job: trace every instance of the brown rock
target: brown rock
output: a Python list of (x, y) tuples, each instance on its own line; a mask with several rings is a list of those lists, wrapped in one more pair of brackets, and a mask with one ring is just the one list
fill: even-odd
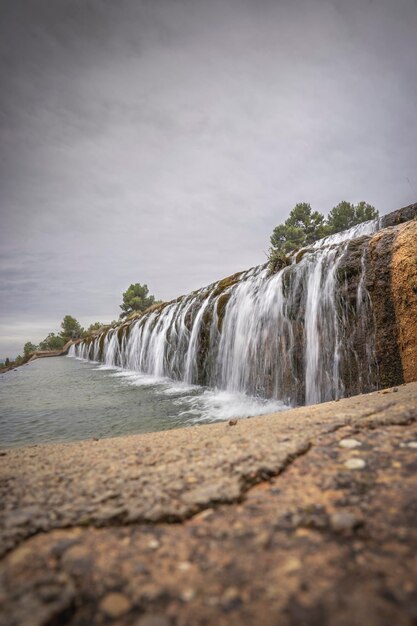
[(103, 599), (100, 604), (100, 610), (108, 616), (112, 618), (116, 618), (120, 617), (125, 614), (130, 610), (132, 605), (129, 599), (125, 595), (115, 592), (113, 592), (106, 595)]
[(417, 380), (417, 221), (413, 220), (401, 226), (394, 241), (391, 264), (392, 286), (392, 295), (398, 328), (398, 337), (403, 373), (404, 382), (409, 382)]
[(330, 518), (330, 523), (333, 530), (337, 532), (350, 531), (355, 529), (362, 525), (362, 520), (355, 515), (349, 512), (345, 511), (341, 511), (333, 513)]

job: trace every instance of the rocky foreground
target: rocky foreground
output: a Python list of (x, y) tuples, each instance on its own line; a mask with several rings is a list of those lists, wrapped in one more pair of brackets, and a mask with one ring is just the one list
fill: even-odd
[(2, 558), (0, 569), (1, 625), (7, 626), (116, 624), (122, 626), (275, 625), (403, 626), (417, 623), (417, 382), (396, 388), (260, 418), (143, 435), (59, 445), (35, 446), (0, 451)]

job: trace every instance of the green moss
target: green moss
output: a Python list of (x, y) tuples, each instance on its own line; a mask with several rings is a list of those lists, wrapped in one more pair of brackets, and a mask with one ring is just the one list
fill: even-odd
[(291, 289), (292, 283), (292, 278), (293, 272), (291, 268), (288, 268), (287, 270), (282, 273), (282, 279), (283, 295), (287, 298)]
[(121, 345), (125, 328), (125, 325), (122, 325), (118, 328), (117, 333), (117, 334), (119, 345)]
[(312, 252), (312, 249), (310, 248), (304, 248), (297, 252), (295, 259), (296, 263), (299, 263), (305, 255), (307, 253)]
[(101, 361), (103, 354), (104, 344), (106, 336), (108, 331), (107, 331), (100, 336), (99, 345), (99, 358)]
[(338, 282), (348, 281), (354, 277), (357, 276), (361, 273), (361, 268), (359, 264), (357, 265), (351, 264), (339, 267), (336, 271), (336, 277)]
[(225, 278), (218, 282), (212, 293), (214, 297), (219, 295), (226, 290), (238, 282), (242, 275), (242, 271), (235, 274)]
[(218, 298), (217, 305), (218, 328), (218, 329), (221, 334), (222, 330), (222, 329), (225, 311), (228, 302), (231, 296), (231, 295), (230, 291), (229, 293), (224, 293)]

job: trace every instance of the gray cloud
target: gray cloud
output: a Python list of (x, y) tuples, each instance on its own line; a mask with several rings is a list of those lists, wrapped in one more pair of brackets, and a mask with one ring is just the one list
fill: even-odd
[(158, 298), (169, 299), (235, 271), (264, 261), (272, 228), (283, 219), (297, 201), (308, 201), (325, 213), (340, 199), (367, 200), (384, 212), (415, 201), (417, 126), (417, 72), (415, 40), (417, 9), (416, 0), (377, 1), (308, 0), (222, 0), (208, 2), (185, 0), (122, 0), (116, 3), (104, 0), (5, 1), (0, 29), (0, 103), (1, 311), (3, 323), (0, 356), (18, 352), (24, 339), (42, 339), (46, 323), (54, 330), (67, 312), (84, 322), (117, 317), (122, 291), (132, 282), (146, 282)]

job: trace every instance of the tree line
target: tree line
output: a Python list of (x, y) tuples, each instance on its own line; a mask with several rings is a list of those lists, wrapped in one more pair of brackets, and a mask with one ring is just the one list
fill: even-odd
[[(79, 339), (89, 336), (93, 332), (98, 330), (105, 325), (99, 321), (92, 324), (87, 328), (83, 328), (76, 318), (70, 315), (66, 315), (61, 322), (61, 331), (58, 333), (50, 332), (38, 345), (28, 340), (23, 347), (23, 356), (20, 355), (13, 361), (6, 357), (5, 363), (6, 367), (13, 365), (19, 365), (27, 361), (34, 352), (39, 351), (49, 351), (62, 350), (68, 341)], [(119, 319), (123, 319), (130, 316), (144, 311), (153, 305), (162, 302), (156, 300), (154, 296), (150, 294), (147, 284), (134, 283), (130, 285), (122, 295), (121, 313)], [(117, 320), (113, 320), (110, 325), (117, 324)]]
[(269, 261), (275, 261), (288, 255), (299, 249), (310, 245), (322, 238), (345, 230), (366, 221), (376, 219), (380, 213), (371, 205), (363, 201), (355, 205), (346, 201), (342, 201), (331, 209), (326, 219), (322, 213), (312, 210), (310, 203), (299, 203), (295, 205), (285, 222), (275, 227), (270, 238), (271, 247), (269, 253)]
[(102, 326), (102, 322), (96, 322), (92, 324), (86, 329), (83, 328), (76, 318), (70, 315), (66, 315), (61, 322), (61, 331), (57, 335), (53, 332), (49, 333), (38, 345), (30, 341), (26, 342), (23, 348), (23, 357), (19, 355), (16, 360), (16, 362), (28, 357), (35, 351), (53, 351), (63, 349), (68, 341), (82, 338), (89, 335), (93, 331), (97, 330)]

